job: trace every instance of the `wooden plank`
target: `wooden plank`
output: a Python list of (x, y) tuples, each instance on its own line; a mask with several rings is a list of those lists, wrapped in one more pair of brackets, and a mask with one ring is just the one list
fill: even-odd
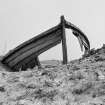
[(2, 63), (12, 69), (12, 70), (16, 71), (20, 70), (18, 69), (21, 68), (25, 70), (28, 68), (34, 67), (36, 65), (40, 66), (40, 64), (38, 56), (39, 55), (49, 49), (55, 46), (60, 43), (61, 43), (62, 38), (61, 33), (62, 33), (61, 24), (58, 24), (58, 25), (41, 34), (29, 40), (18, 46), (10, 52), (5, 55), (1, 61)]
[(62, 45), (63, 57), (63, 64), (67, 64), (68, 60), (67, 53), (67, 47), (66, 43), (65, 30), (65, 21), (64, 16), (61, 16), (61, 20), (62, 30)]
[(53, 33), (57, 30), (60, 29), (60, 25), (58, 23), (58, 25), (42, 33), (38, 35), (23, 43), (15, 48), (5, 55), (1, 61), (2, 63), (6, 63), (4, 62), (9, 58), (11, 58), (11, 56), (20, 50), (24, 48), (32, 43), (36, 42), (38, 40), (43, 39), (43, 37), (46, 37)]
[[(15, 59), (10, 62), (8, 62), (8, 65), (12, 66), (16, 64), (26, 57), (32, 55), (30, 54), (37, 53), (34, 55), (38, 56), (38, 54), (39, 54), (43, 52), (42, 51), (40, 53), (38, 53), (41, 49), (45, 49), (43, 50), (44, 53), (44, 50), (46, 51), (46, 47), (49, 45), (51, 45), (51, 44), (56, 42), (57, 41), (61, 40), (61, 36), (57, 36), (59, 37), (53, 37), (49, 40), (44, 43), (43, 43), (39, 46), (37, 46), (31, 49), (26, 52), (25, 52), (19, 56), (15, 58)], [(49, 47), (51, 48), (52, 46)]]
[(47, 41), (51, 40), (56, 37), (60, 36), (61, 32), (60, 28), (59, 30), (57, 30), (53, 33), (49, 34), (49, 36), (44, 37), (40, 39), (35, 42), (33, 42), (23, 48), (19, 50), (15, 53), (10, 56), (10, 57), (5, 60), (6, 63), (10, 62), (15, 59), (19, 56), (30, 50), (34, 48), (38, 48), (37, 47), (44, 44), (45, 43), (47, 43)]
[[(34, 54), (32, 54), (29, 56), (28, 56), (17, 63), (16, 65), (10, 67), (14, 69), (12, 70), (14, 70), (18, 71), (21, 66), (22, 68), (22, 64), (23, 66), (27, 61), (27, 63), (34, 59), (36, 56), (36, 53), (32, 53)], [(40, 52), (36, 52), (39, 53), (41, 53), (45, 51), (46, 50), (47, 51), (50, 47), (51, 49), (51, 45), (52, 47), (57, 45), (57, 44), (61, 43), (61, 40), (58, 41), (56, 41), (56, 42), (51, 44), (46, 47), (46, 49), (44, 48), (40, 50), (38, 51)], [(36, 61), (35, 64), (36, 66)], [(40, 54), (37, 54), (38, 55)]]
[(60, 24), (56, 26), (43, 33), (38, 36), (35, 37), (25, 42), (14, 49), (10, 52), (6, 54), (3, 58), (1, 62), (5, 65), (10, 68), (14, 71), (19, 71), (19, 68), (21, 68), (25, 70), (28, 68), (32, 67), (36, 65), (38, 65), (40, 68), (40, 63), (38, 57), (38, 55), (42, 53), (52, 47), (60, 43), (61, 41), (61, 26)]
[(77, 34), (78, 32), (81, 37), (83, 41), (84, 40), (87, 44), (90, 51), (90, 43), (87, 37), (82, 31), (82, 29), (81, 31), (78, 27), (71, 23), (67, 21), (65, 21), (65, 27), (69, 29), (73, 29), (72, 30), (77, 32)]
[(36, 61), (36, 65), (40, 68), (41, 66), (38, 55), (35, 60)]

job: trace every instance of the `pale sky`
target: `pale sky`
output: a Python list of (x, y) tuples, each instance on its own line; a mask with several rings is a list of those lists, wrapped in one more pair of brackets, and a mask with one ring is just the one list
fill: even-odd
[[(67, 20), (72, 23), (79, 27), (87, 36), (90, 41), (91, 47), (92, 48), (98, 48), (102, 46), (105, 41), (105, 0), (0, 0), (0, 55), (7, 53), (7, 52), (23, 42), (39, 34), (56, 25), (60, 22), (60, 15), (64, 15), (66, 19)], [(66, 30), (67, 45), (68, 51), (68, 56), (69, 60), (78, 58), (83, 54), (80, 49), (80, 47), (78, 41), (75, 37), (71, 32), (71, 30)], [(40, 59), (43, 60), (56, 59), (61, 60), (62, 58), (62, 49), (61, 44), (40, 55)]]

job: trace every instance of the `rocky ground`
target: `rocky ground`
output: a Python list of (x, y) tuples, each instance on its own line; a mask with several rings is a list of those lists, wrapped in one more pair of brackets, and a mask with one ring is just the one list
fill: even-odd
[(33, 70), (28, 69), (27, 71), (11, 72), (6, 71), (6, 69), (1, 66), (0, 69), (0, 105), (105, 105), (105, 46), (104, 44), (102, 48), (96, 50), (92, 49), (90, 53), (91, 54), (85, 55), (81, 58), (77, 60), (72, 61), (67, 65), (62, 65), (60, 61), (49, 61), (49, 63), (42, 63), (43, 68), (39, 70), (36, 66)]

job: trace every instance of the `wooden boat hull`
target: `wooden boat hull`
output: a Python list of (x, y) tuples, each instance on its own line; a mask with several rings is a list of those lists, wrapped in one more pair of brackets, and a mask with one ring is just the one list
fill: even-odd
[(28, 68), (32, 68), (36, 65), (38, 65), (37, 62), (38, 57), (40, 54), (53, 47), (60, 43), (62, 38), (61, 37), (62, 31), (60, 25), (58, 25), (41, 34), (25, 42), (19, 46), (14, 49), (10, 52), (5, 55), (1, 62), (10, 68), (15, 71), (18, 71), (19, 69), (26, 70)]

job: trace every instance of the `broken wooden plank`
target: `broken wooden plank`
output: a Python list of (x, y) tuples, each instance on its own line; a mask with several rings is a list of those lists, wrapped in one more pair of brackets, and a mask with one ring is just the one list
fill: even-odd
[[(81, 41), (83, 42), (84, 47), (86, 47), (89, 52), (90, 48), (90, 43), (86, 35), (76, 26), (70, 22), (69, 22), (65, 20), (65, 28), (71, 29), (72, 30), (74, 35), (75, 35), (74, 32), (79, 33), (77, 34), (81, 37)], [(77, 36), (76, 35), (76, 37), (77, 37)]]

